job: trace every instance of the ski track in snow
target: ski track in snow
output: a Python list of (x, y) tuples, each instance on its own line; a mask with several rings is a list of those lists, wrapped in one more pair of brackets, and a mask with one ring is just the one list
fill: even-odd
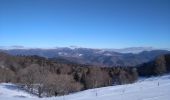
[(0, 100), (170, 100), (170, 75), (165, 75), (165, 76), (142, 79), (136, 82), (137, 83), (123, 85), (113, 86), (106, 87), (93, 89), (87, 90), (80, 92), (72, 94), (65, 96), (54, 97), (44, 98), (39, 98), (28, 93), (22, 90), (18, 89), (16, 85), (8, 83), (1, 83), (0, 86)]

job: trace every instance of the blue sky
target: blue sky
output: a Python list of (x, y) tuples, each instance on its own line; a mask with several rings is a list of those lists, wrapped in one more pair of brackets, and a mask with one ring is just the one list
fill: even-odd
[(62, 47), (74, 45), (83, 47), (102, 48), (118, 48), (131, 47), (150, 46), (158, 48), (170, 48), (170, 0), (0, 0), (0, 46), (5, 46), (20, 45), (28, 47)]

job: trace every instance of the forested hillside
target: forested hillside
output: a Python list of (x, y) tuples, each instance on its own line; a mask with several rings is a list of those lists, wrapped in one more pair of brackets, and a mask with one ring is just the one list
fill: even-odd
[(137, 78), (137, 72), (135, 68), (118, 67), (112, 68), (105, 68), (94, 66), (77, 64), (65, 63), (51, 61), (45, 58), (37, 56), (12, 56), (5, 53), (0, 53), (0, 82), (10, 82), (14, 83), (19, 84), (28, 91), (39, 96), (39, 97), (46, 96), (61, 95), (79, 91), (92, 88), (101, 87), (112, 85), (131, 83), (135, 81)]
[(140, 76), (149, 76), (162, 75), (166, 73), (169, 73), (170, 71), (170, 54), (165, 54), (167, 55), (163, 55), (158, 57), (154, 60), (147, 63), (145, 63), (139, 66), (138, 68), (138, 72)]

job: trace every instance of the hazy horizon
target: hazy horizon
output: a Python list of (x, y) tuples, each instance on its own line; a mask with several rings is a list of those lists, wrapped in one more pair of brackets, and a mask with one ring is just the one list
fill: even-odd
[(89, 49), (87, 48), (92, 49), (110, 49), (117, 50), (121, 50), (126, 49), (124, 50), (128, 49), (131, 50), (129, 49), (143, 50), (170, 50), (170, 48), (163, 48), (149, 47), (146, 46), (142, 47), (140, 46), (136, 47), (138, 46), (134, 47), (129, 47), (115, 48), (108, 48), (110, 47), (106, 48), (100, 48), (90, 47), (76, 46), (70, 45), (72, 46), (61, 46), (47, 47), (42, 47), (34, 46), (36, 47), (30, 46), (31, 47), (18, 45), (5, 46), (1, 46), (0, 44), (0, 49), (51, 49), (64, 48), (68, 48), (72, 49), (77, 48), (85, 48)]

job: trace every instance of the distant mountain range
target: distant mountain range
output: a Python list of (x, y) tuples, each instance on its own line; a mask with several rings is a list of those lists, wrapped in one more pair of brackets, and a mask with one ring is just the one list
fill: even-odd
[[(127, 47), (129, 48), (114, 49), (115, 48), (109, 49), (107, 48), (103, 49), (99, 49), (97, 50), (112, 51), (120, 53), (139, 53), (145, 51), (160, 50), (169, 50), (170, 52), (170, 49), (168, 48), (159, 49), (151, 47)], [(12, 46), (0, 46), (0, 49), (4, 50), (19, 49), (60, 49), (65, 48), (74, 49), (78, 49), (82, 48), (83, 50), (83, 47), (74, 46), (64, 47), (58, 47), (44, 48), (39, 48), (31, 47), (27, 47), (16, 45)], [(88, 49), (96, 49), (94, 48), (85, 48)]]
[(155, 49), (151, 47), (134, 47), (122, 49), (93, 49), (89, 48), (71, 47), (52, 48), (50, 49), (32, 48), (27, 48), (20, 46), (6, 47), (2, 47), (1, 45), (0, 50), (0, 51), (5, 52), (9, 54), (16, 55), (36, 55), (44, 57), (51, 59), (55, 61), (57, 59), (58, 62), (60, 58), (61, 61), (68, 62), (72, 62), (82, 64), (86, 64), (110, 67), (115, 66), (135, 66), (143, 63), (148, 62), (156, 58), (156, 57), (161, 55), (170, 53), (170, 51), (166, 50), (163, 50)]

